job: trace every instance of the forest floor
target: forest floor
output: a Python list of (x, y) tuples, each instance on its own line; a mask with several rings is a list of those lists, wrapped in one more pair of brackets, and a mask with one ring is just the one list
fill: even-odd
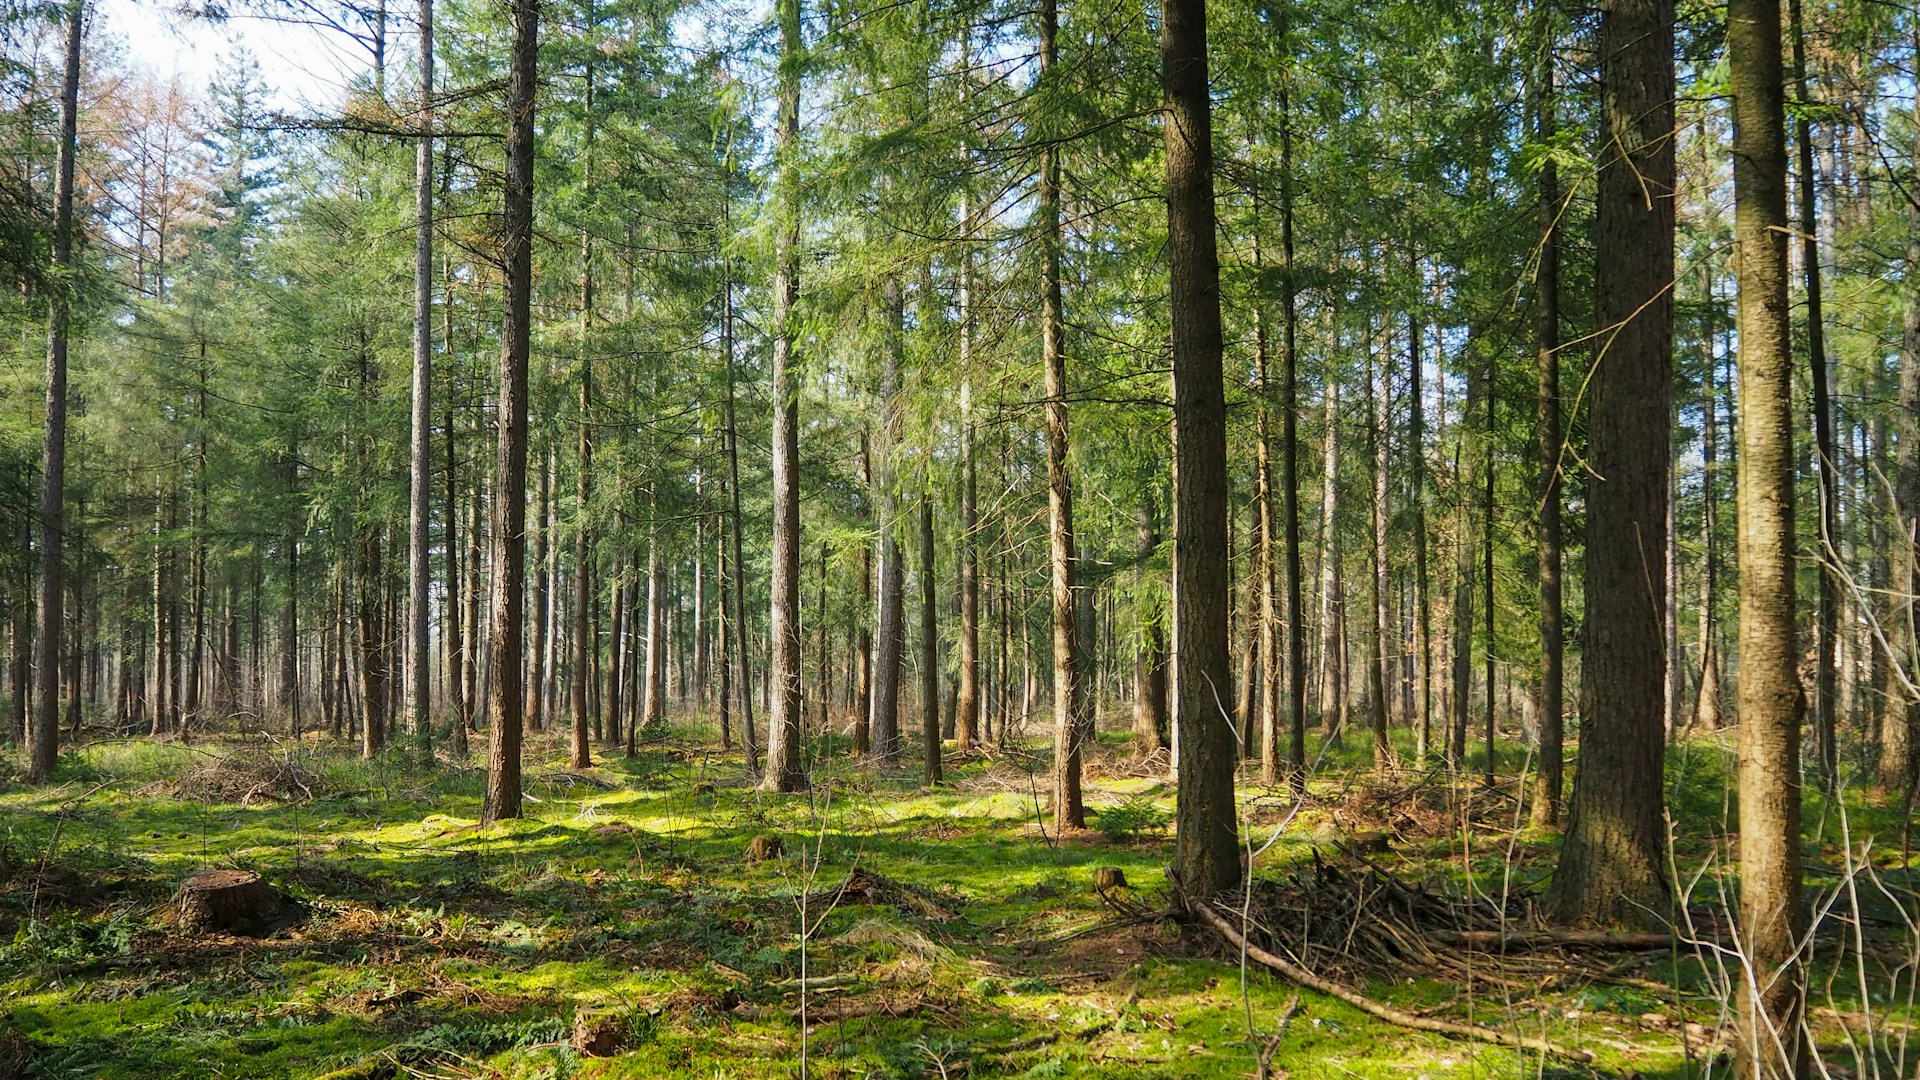
[[(948, 762), (949, 784), (927, 792), (912, 771), (875, 778), (841, 754), (816, 759), (812, 794), (772, 797), (751, 790), (740, 755), (680, 731), (629, 758), (606, 752), (587, 775), (566, 771), (556, 741), (530, 742), (526, 818), (480, 827), (481, 771), (469, 766), (409, 764), (401, 752), (371, 765), (336, 750), (252, 741), (97, 741), (65, 756), (56, 786), (25, 789), (15, 759), (0, 764), (0, 1079), (196, 1077), (1255, 1077), (1268, 1050), (1274, 1077), (1696, 1076), (1726, 1048), (1726, 965), (1711, 943), (1634, 953), (1563, 949), (1538, 954), (1416, 941), (1397, 962), (1353, 915), (1376, 895), (1468, 898), (1522, 927), (1552, 865), (1557, 836), (1526, 829), (1511, 790), (1428, 772), (1372, 782), (1361, 737), (1330, 753), (1302, 806), (1242, 778), (1242, 818), (1260, 853), (1256, 898), (1347, 935), (1351, 949), (1304, 946), (1308, 961), (1394, 1008), (1532, 1035), (1593, 1056), (1586, 1063), (1404, 1029), (1250, 967), (1209, 927), (1167, 918), (1172, 798), (1161, 761), (1138, 762), (1116, 741), (1091, 754), (1088, 788), (1095, 829), (1059, 838), (1036, 824), (1046, 782), (1043, 759), (1005, 751)], [(1906, 1047), (1916, 972), (1906, 842), (1899, 811), (1858, 795), (1841, 805), (1809, 796), (1809, 897), (1832, 910), (1821, 923), (1811, 1015), (1830, 1077), (1910, 1077), (1920, 1046)], [(1709, 738), (1669, 755), (1674, 855), (1696, 941), (1713, 938), (1727, 873), (1729, 741)], [(296, 903), (286, 923), (259, 937), (183, 933), (168, 924), (168, 903), (179, 880), (209, 866), (254, 869)], [(750, 859), (755, 837), (779, 837), (783, 853)], [(1101, 867), (1118, 868), (1127, 887), (1095, 890)], [(1268, 1039), (1297, 992), (1299, 1008), (1276, 1043)]]

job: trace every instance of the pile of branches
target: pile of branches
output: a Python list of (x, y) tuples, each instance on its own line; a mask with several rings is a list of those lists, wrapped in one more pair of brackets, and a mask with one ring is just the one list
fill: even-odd
[(250, 805), (257, 801), (284, 803), (314, 800), (321, 781), (316, 774), (301, 769), (290, 756), (270, 753), (249, 753), (228, 756), (208, 754), (200, 764), (173, 783), (173, 794), (178, 798), (217, 804)]
[(1308, 970), (1348, 983), (1421, 977), (1462, 985), (1470, 981), (1499, 984), (1518, 992), (1532, 992), (1554, 984), (1605, 978), (1617, 953), (1667, 949), (1674, 940), (1667, 934), (1613, 934), (1549, 929), (1538, 915), (1536, 897), (1519, 889), (1505, 896), (1449, 894), (1399, 879), (1362, 858), (1328, 860), (1316, 850), (1313, 859), (1279, 877), (1255, 878), (1250, 895), (1219, 898), (1213, 909), (1248, 930), (1248, 940), (1292, 959)]

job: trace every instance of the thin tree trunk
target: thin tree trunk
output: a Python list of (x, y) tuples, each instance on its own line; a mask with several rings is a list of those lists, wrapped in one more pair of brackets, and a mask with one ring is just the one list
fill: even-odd
[(930, 787), (942, 782), (942, 742), (940, 728), (939, 660), (937, 614), (937, 587), (933, 519), (933, 499), (930, 492), (924, 492), (920, 498), (919, 535), (921, 582), (921, 617), (920, 696), (924, 758), (924, 781)]
[(1370, 655), (1368, 659), (1368, 691), (1374, 767), (1381, 771), (1395, 771), (1397, 764), (1389, 738), (1386, 666), (1389, 589), (1388, 580), (1389, 471), (1388, 408), (1390, 385), (1387, 364), (1381, 364), (1377, 386), (1374, 378), (1372, 349), (1368, 350), (1367, 380), (1369, 395), (1368, 449), (1372, 475), (1371, 523), (1372, 541), (1369, 545), (1370, 590)]
[[(1796, 139), (1798, 163), (1798, 221), (1805, 300), (1807, 308), (1806, 333), (1814, 431), (1818, 533), (1815, 551), (1819, 564), (1815, 641), (1814, 733), (1817, 764), (1824, 786), (1830, 790), (1838, 785), (1836, 652), (1839, 633), (1839, 563), (1836, 549), (1837, 471), (1838, 465), (1830, 387), (1831, 377), (1826, 353), (1812, 132), (1810, 114), (1804, 106), (1796, 114)], [(1788, 0), (1795, 99), (1811, 104), (1805, 63), (1800, 0)]]
[[(1537, 505), (1537, 585), (1539, 593), (1539, 629), (1542, 656), (1537, 724), (1539, 763), (1535, 772), (1531, 821), (1540, 828), (1559, 824), (1564, 783), (1564, 626), (1562, 578), (1560, 343), (1559, 310), (1560, 249), (1558, 224), (1562, 201), (1555, 162), (1548, 157), (1537, 180), (1536, 215), (1541, 247), (1535, 285)], [(1535, 137), (1545, 145), (1558, 133), (1553, 46), (1558, 38), (1550, 8), (1542, 5), (1541, 58), (1533, 81)]]
[(879, 408), (882, 416), (873, 472), (875, 517), (879, 546), (873, 684), (869, 732), (875, 757), (882, 762), (892, 762), (899, 752), (899, 702), (904, 650), (904, 557), (898, 537), (899, 496), (895, 466), (900, 435), (900, 371), (904, 348), (904, 308), (898, 280), (889, 279), (884, 295), (886, 339), (883, 349)]
[[(429, 554), (431, 463), (431, 402), (434, 142), (430, 134), (416, 139), (414, 308), (409, 507), (408, 637), (405, 670), (407, 722), (423, 759), (431, 761), (429, 618), (431, 591)], [(430, 133), (433, 121), (433, 0), (419, 0), (419, 60), (418, 114), (421, 125)]]

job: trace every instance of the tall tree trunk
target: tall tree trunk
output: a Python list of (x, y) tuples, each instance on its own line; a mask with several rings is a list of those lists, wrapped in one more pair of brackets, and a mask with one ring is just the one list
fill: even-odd
[[(1920, 204), (1910, 203), (1905, 266), (1902, 348), (1895, 441), (1896, 476), (1894, 493), (1900, 535), (1893, 544), (1897, 561), (1892, 574), (1894, 598), (1892, 602), (1893, 645), (1909, 673), (1920, 672), (1920, 610), (1916, 610), (1916, 594), (1920, 594)], [(1877, 778), (1880, 786), (1911, 804), (1920, 781), (1920, 698), (1903, 691), (1890, 705), (1881, 729)], [(1913, 107), (1915, 130), (1912, 152), (1920, 157), (1920, 99), (1917, 95)], [(1920, 49), (1920, 30), (1914, 32), (1914, 46)]]
[(1741, 940), (1746, 968), (1738, 993), (1736, 1075), (1754, 1080), (1797, 1078), (1809, 1074), (1802, 1018), (1805, 984), (1800, 949), (1805, 919), (1801, 901), (1800, 727), (1803, 704), (1797, 671), (1792, 390), (1787, 265), (1787, 178), (1779, 0), (1731, 0), (1728, 15), (1728, 56), (1733, 101), (1736, 265), (1739, 283), (1739, 385), (1742, 441), (1738, 470), (1739, 647), (1740, 651), (1738, 771)]
[[(1538, 766), (1535, 772), (1531, 820), (1537, 828), (1558, 825), (1564, 784), (1564, 627), (1562, 578), (1560, 343), (1559, 310), (1560, 249), (1558, 224), (1562, 201), (1555, 162), (1547, 158), (1537, 180), (1536, 217), (1541, 244), (1535, 286), (1537, 524), (1536, 529), (1541, 665), (1538, 719)], [(1538, 67), (1533, 79), (1535, 137), (1544, 145), (1557, 136), (1554, 46), (1558, 38), (1550, 6), (1542, 4), (1539, 9), (1542, 28)]]
[[(1839, 561), (1836, 549), (1837, 475), (1838, 464), (1825, 338), (1812, 131), (1809, 111), (1804, 106), (1795, 114), (1798, 175), (1798, 229), (1800, 236), (1802, 273), (1807, 311), (1806, 334), (1815, 443), (1818, 541), (1816, 550), (1819, 566), (1815, 640), (1814, 730), (1817, 762), (1824, 785), (1832, 790), (1838, 783), (1836, 651), (1839, 633)], [(1803, 38), (1801, 0), (1787, 0), (1791, 31), (1794, 94), (1797, 100), (1810, 106)]]
[(523, 720), (529, 730), (540, 731), (546, 727), (545, 689), (551, 677), (557, 674), (548, 664), (551, 649), (550, 638), (559, 636), (560, 628), (551, 615), (557, 578), (553, 570), (558, 558), (552, 543), (553, 521), (553, 486), (557, 469), (556, 452), (550, 448), (539, 463), (534, 500), (534, 521), (528, 537), (532, 547), (530, 612), (531, 638), (526, 653), (527, 676), (524, 691)]
[(801, 790), (806, 780), (801, 760), (803, 721), (801, 692), (800, 543), (798, 429), (798, 386), (792, 367), (798, 328), (793, 309), (798, 297), (799, 245), (798, 147), (802, 0), (776, 0), (780, 50), (775, 160), (779, 175), (775, 198), (777, 247), (772, 316), (774, 331), (772, 386), (773, 409), (772, 436), (773, 536), (771, 587), (772, 688), (767, 770), (762, 783), (766, 789), (788, 792)]
[(49, 305), (45, 374), (45, 402), (39, 518), (40, 530), (38, 620), (34, 638), (35, 682), (32, 692), (33, 716), (28, 782), (42, 784), (50, 778), (58, 757), (59, 681), (64, 581), (66, 425), (69, 333), (72, 299), (70, 283), (66, 280), (72, 261), (78, 91), (86, 0), (68, 0), (55, 183), (52, 271), (54, 286)]
[[(722, 345), (725, 353), (726, 388), (725, 407), (728, 465), (728, 538), (732, 576), (734, 653), (740, 709), (741, 742), (746, 754), (749, 774), (759, 771), (759, 742), (754, 718), (749, 629), (745, 603), (738, 434), (735, 410), (736, 395), (732, 263), (730, 258), (726, 263), (723, 297)], [(797, 528), (797, 509), (793, 522)]]
[(1319, 702), (1321, 726), (1327, 738), (1337, 743), (1346, 711), (1346, 658), (1343, 646), (1344, 598), (1338, 528), (1339, 387), (1337, 374), (1329, 370), (1323, 392), (1323, 456), (1320, 537), (1320, 565), (1319, 628), (1321, 636)]
[[(593, 556), (590, 540), (593, 444), (591, 434), (592, 383), (591, 330), (593, 295), (590, 232), (583, 232), (582, 350), (577, 403), (575, 520), (573, 543), (573, 621), (570, 684), (571, 723), (570, 762), (572, 768), (588, 768), (591, 764), (589, 726), (599, 718), (591, 713), (589, 698), (590, 666), (597, 653), (591, 618), (595, 598)], [(589, 94), (591, 90), (591, 70), (589, 66)]]
[[(1420, 349), (1425, 325), (1417, 304), (1410, 306), (1408, 325), (1409, 336), (1410, 414), (1409, 430), (1411, 487), (1410, 498), (1413, 514), (1414, 551), (1415, 679), (1415, 707), (1418, 712), (1415, 759), (1423, 768), (1431, 752), (1432, 721), (1435, 703), (1428, 553), (1424, 365)], [(1416, 289), (1424, 291), (1418, 256), (1410, 257)]]
[(493, 583), (490, 614), (489, 664), (494, 691), (488, 695), (490, 739), (488, 774), (482, 820), (487, 822), (521, 816), (522, 673), (525, 584), (525, 506), (528, 447), (528, 363), (530, 340), (531, 253), (534, 182), (534, 118), (538, 40), (539, 0), (511, 0), (512, 45), (510, 57), (502, 261), (504, 298), (499, 376), (498, 445), (493, 513)]
[[(1075, 604), (1076, 562), (1072, 491), (1068, 467), (1069, 439), (1061, 267), (1060, 167), (1058, 145), (1049, 143), (1043, 152), (1037, 196), (1037, 222), (1041, 236), (1041, 337), (1046, 427), (1054, 718), (1053, 813), (1055, 831), (1086, 827), (1081, 784), (1080, 722), (1085, 696)], [(1040, 8), (1039, 80), (1050, 88), (1058, 61), (1058, 0), (1042, 0)], [(1219, 687), (1224, 697), (1229, 686), (1223, 677)]]
[(1162, 79), (1167, 109), (1164, 117), (1176, 469), (1176, 615), (1179, 665), (1176, 717), (1179, 739), (1175, 861), (1181, 887), (1198, 896), (1212, 896), (1240, 881), (1234, 797), (1235, 748), (1232, 732), (1219, 706), (1228, 688), (1226, 521), (1228, 498), (1219, 285), (1206, 36), (1206, 0), (1166, 0), (1162, 20)]
[(665, 722), (666, 661), (665, 654), (666, 641), (664, 611), (664, 554), (658, 538), (658, 498), (650, 494), (649, 504), (650, 514), (648, 541), (648, 577), (646, 599), (647, 656), (644, 680), (644, 705), (641, 724), (650, 734), (660, 732)]
[(923, 492), (920, 500), (919, 537), (921, 580), (921, 616), (920, 697), (924, 759), (924, 781), (930, 787), (942, 782), (942, 742), (940, 728), (939, 660), (937, 614), (937, 587), (933, 519), (933, 500), (931, 492)]
[(1381, 363), (1377, 386), (1374, 378), (1372, 353), (1369, 348), (1366, 375), (1369, 393), (1368, 449), (1372, 475), (1370, 567), (1370, 654), (1368, 658), (1368, 696), (1374, 767), (1384, 773), (1398, 768), (1388, 734), (1387, 663), (1387, 634), (1389, 603), (1389, 449), (1387, 409), (1391, 391), (1387, 364)]
[[(1718, 419), (1720, 409), (1714, 329), (1710, 321), (1703, 336), (1703, 369), (1701, 395), (1702, 427), (1702, 492), (1701, 531), (1702, 565), (1699, 584), (1698, 629), (1701, 668), (1691, 725), (1694, 730), (1715, 731), (1721, 724), (1720, 659), (1718, 645), (1719, 630), (1715, 610), (1719, 578), (1718, 526), (1719, 444)], [(1711, 270), (1703, 271), (1709, 312), (1714, 307)]]
[[(1305, 614), (1303, 596), (1298, 422), (1300, 411), (1297, 339), (1298, 311), (1295, 267), (1294, 200), (1289, 63), (1280, 80), (1280, 173), (1282, 325), (1281, 397), (1281, 479), (1285, 558), (1286, 679), (1288, 735), (1288, 772), (1290, 789), (1296, 801), (1304, 796), (1306, 779), (1306, 717)], [(1292, 56), (1287, 24), (1283, 23), (1283, 42), (1288, 58)]]
[(1660, 565), (1665, 546), (1671, 415), (1670, 406), (1674, 213), (1674, 6), (1671, 0), (1604, 0), (1598, 34), (1601, 98), (1608, 141), (1600, 148), (1595, 235), (1600, 360), (1596, 363), (1590, 392), (1588, 513), (1580, 755), (1566, 840), (1555, 877), (1556, 907), (1566, 921), (1605, 924), (1641, 922), (1664, 915), (1667, 903), (1662, 802), (1665, 577)]
[(432, 337), (434, 143), (430, 133), (433, 121), (433, 0), (419, 0), (419, 83), (418, 96), (419, 122), (425, 130), (416, 140), (414, 305), (408, 548), (409, 555), (406, 671), (406, 719), (423, 759), (431, 761), (430, 581), (431, 391)]
[(886, 339), (883, 349), (879, 410), (882, 414), (873, 472), (873, 494), (878, 545), (873, 686), (869, 732), (875, 758), (883, 762), (892, 762), (899, 752), (899, 700), (904, 647), (904, 557), (898, 537), (899, 495), (895, 465), (901, 425), (900, 379), (904, 347), (904, 308), (898, 279), (888, 280), (884, 295)]

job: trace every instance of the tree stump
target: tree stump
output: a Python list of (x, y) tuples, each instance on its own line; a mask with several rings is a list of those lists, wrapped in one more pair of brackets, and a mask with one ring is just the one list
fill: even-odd
[(753, 838), (746, 851), (746, 860), (751, 863), (757, 863), (781, 857), (784, 853), (784, 845), (781, 838), (774, 834), (761, 834)]
[(1110, 890), (1127, 888), (1128, 884), (1121, 868), (1112, 866), (1101, 866), (1094, 869), (1093, 884), (1094, 891), (1103, 892)]
[(591, 1014), (583, 1012), (577, 1014), (570, 1044), (575, 1053), (583, 1057), (606, 1057), (615, 1055), (625, 1047), (630, 1027), (623, 1017), (608, 1013)]
[(174, 925), (187, 932), (247, 932), (264, 928), (282, 912), (279, 895), (255, 872), (233, 869), (199, 871), (182, 882), (174, 899)]

